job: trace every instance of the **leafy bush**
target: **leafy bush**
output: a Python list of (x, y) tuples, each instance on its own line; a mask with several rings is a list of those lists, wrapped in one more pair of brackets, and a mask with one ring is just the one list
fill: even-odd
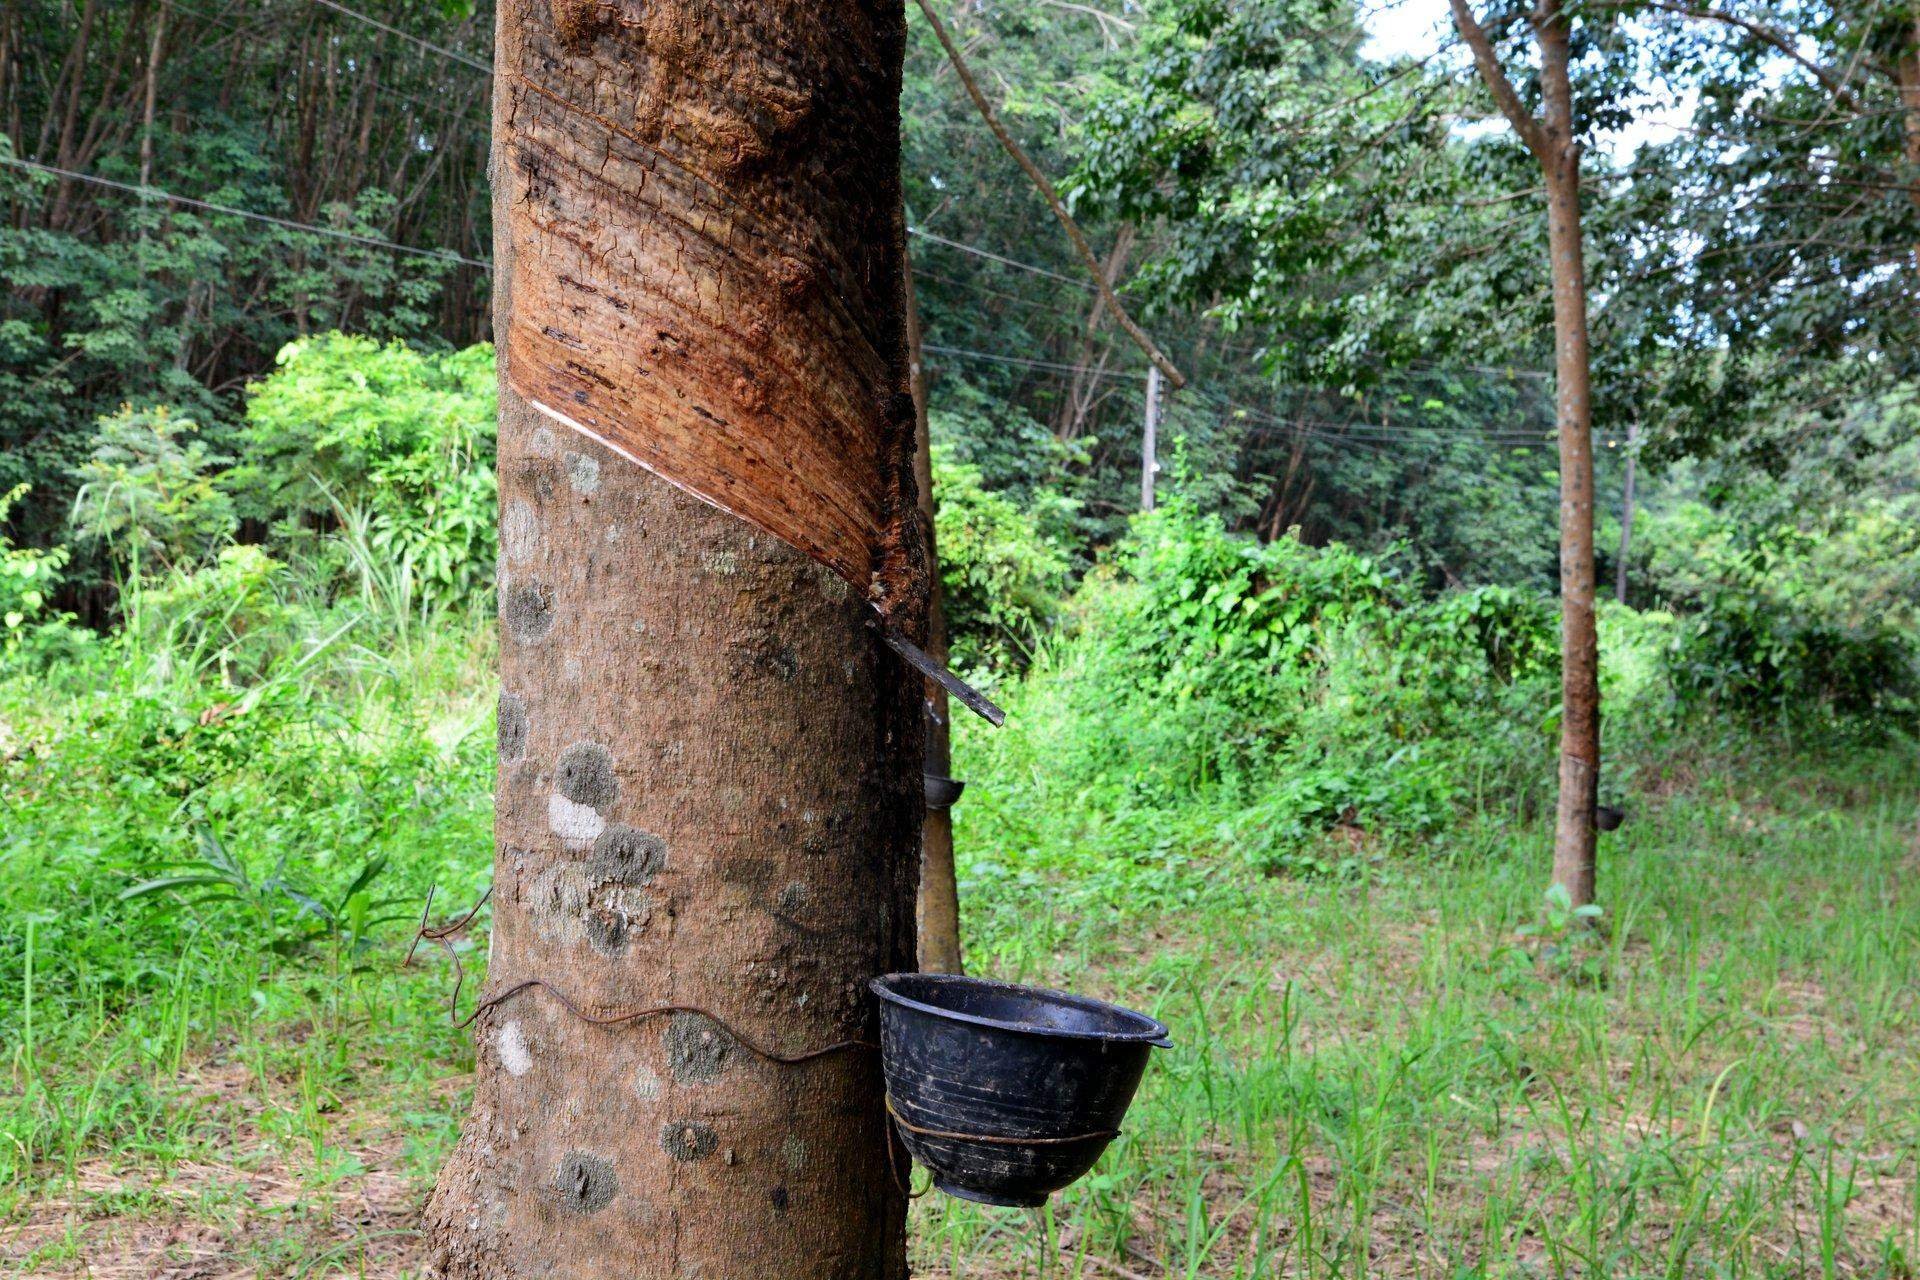
[(212, 561), (192, 566), (183, 566), (133, 585), (122, 597), (128, 622), (120, 641), (137, 652), (153, 655), (169, 666), (210, 674), (222, 690), (231, 690), (256, 680), (293, 645), (294, 611), (279, 594), (285, 566), (256, 545), (240, 544), (225, 546)]
[(1920, 686), (1914, 637), (1880, 627), (1852, 628), (1784, 609), (1766, 592), (1731, 588), (1715, 594), (1682, 621), (1668, 656), (1668, 675), (1681, 702), (1702, 702), (1737, 711), (1800, 714), (1820, 707), (1845, 717), (1912, 714)]
[(959, 665), (1010, 668), (1025, 665), (1038, 636), (1052, 624), (1066, 586), (1069, 564), (1066, 555), (1041, 532), (1036, 518), (1005, 494), (986, 488), (980, 468), (957, 460), (949, 448), (935, 445), (932, 459), (937, 506), (936, 533), (944, 606), (953, 658)]
[(1544, 595), (1506, 586), (1483, 586), (1450, 593), (1409, 611), (1402, 630), (1406, 642), (1423, 653), (1435, 683), (1453, 694), (1487, 688), (1489, 680), (1502, 685), (1558, 674), (1559, 625), (1552, 602)]
[[(0, 531), (0, 645), (7, 650), (16, 650), (48, 608), (52, 591), (68, 558), (67, 549), (60, 547), (44, 550), (16, 546)], [(10, 509), (27, 493), (27, 485), (21, 484), (0, 496), (0, 525), (4, 525)]]
[(1680, 616), (1664, 664), (1667, 678), (1681, 705), (1719, 707), (1742, 714), (1803, 716), (1816, 711), (1848, 718), (1913, 715), (1920, 687), (1920, 530), (1883, 503), (1865, 503), (1832, 527), (1755, 526), (1698, 506), (1683, 507), (1656, 528), (1655, 583)]
[(1223, 831), (1244, 856), (1263, 866), (1329, 869), (1350, 862), (1356, 848), (1320, 848), (1320, 834), (1337, 828), (1369, 850), (1398, 832), (1433, 831), (1464, 802), (1470, 777), (1512, 794), (1532, 791), (1547, 776), (1558, 635), (1550, 602), (1525, 592), (1488, 586), (1423, 603), (1404, 603), (1384, 563), (1338, 544), (1315, 549), (1291, 538), (1264, 545), (1228, 532), (1221, 520), (1176, 491), (1157, 512), (1135, 518), (1129, 538), (1085, 580), (1069, 606), (1067, 630), (1045, 647), (1019, 690), (1012, 727), (988, 746), (998, 771), (1045, 773), (1058, 804), (1119, 809), (1188, 805), (1196, 794), (1217, 796), (1225, 807)]
[(136, 572), (158, 572), (208, 555), (235, 532), (236, 519), (231, 498), (215, 483), (219, 472), (230, 461), (198, 437), (198, 423), (165, 405), (140, 409), (124, 404), (117, 413), (100, 419), (89, 458), (72, 473), (79, 484), (70, 522), (79, 541), (102, 548), (124, 577)]
[(249, 387), (248, 418), (240, 436), (244, 460), (227, 477), (244, 515), (274, 524), (277, 536), (298, 545), (313, 531), (332, 528), (342, 509), (364, 511), (368, 518), (367, 536), (375, 551), (408, 569), (425, 595), (449, 599), (470, 595), (491, 580), (495, 556), (495, 379), (492, 347), (482, 344), (458, 352), (430, 353), (400, 343), (336, 334), (289, 343), (277, 356), (275, 373)]
[(1388, 578), (1378, 562), (1337, 544), (1315, 549), (1289, 537), (1265, 544), (1227, 532), (1223, 523), (1177, 492), (1155, 512), (1141, 517), (1114, 562), (1120, 579), (1131, 587), (1110, 597), (1098, 611), (1097, 626), (1116, 648), (1131, 656), (1162, 698), (1215, 703), (1236, 721), (1280, 727), (1317, 660), (1317, 640), (1328, 631), (1383, 621), (1388, 609)]

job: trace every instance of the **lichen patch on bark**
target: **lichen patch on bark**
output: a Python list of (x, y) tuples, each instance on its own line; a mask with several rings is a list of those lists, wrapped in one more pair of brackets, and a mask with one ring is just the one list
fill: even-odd
[(553, 1188), (563, 1208), (578, 1214), (590, 1215), (606, 1207), (618, 1192), (619, 1182), (611, 1162), (598, 1156), (578, 1151), (570, 1151), (563, 1159), (554, 1179)]
[(682, 1013), (672, 1017), (665, 1037), (670, 1071), (675, 1082), (684, 1085), (704, 1085), (719, 1079), (726, 1070), (734, 1051), (733, 1039), (716, 1023), (700, 1014)]
[(525, 701), (516, 695), (503, 692), (499, 697), (497, 717), (497, 737), (498, 757), (502, 763), (513, 763), (525, 758), (527, 744), (528, 722)]
[(610, 810), (619, 794), (619, 784), (612, 755), (604, 745), (596, 742), (576, 742), (563, 752), (555, 771), (555, 785), (558, 793), (575, 804), (585, 806), (603, 814)]
[(646, 886), (665, 864), (667, 853), (665, 842), (657, 836), (627, 825), (614, 824), (607, 827), (595, 840), (588, 870), (598, 882), (634, 887)]
[(502, 606), (503, 620), (510, 635), (524, 644), (542, 640), (553, 628), (554, 595), (550, 586), (536, 579), (509, 584), (503, 595)]

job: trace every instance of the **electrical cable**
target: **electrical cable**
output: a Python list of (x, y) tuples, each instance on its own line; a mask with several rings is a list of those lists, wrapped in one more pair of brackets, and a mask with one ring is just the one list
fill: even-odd
[(147, 199), (154, 199), (277, 226), (442, 261), (459, 263), (490, 271), (492, 264), (447, 250), (437, 250), (403, 244), (340, 229), (305, 223), (176, 194), (157, 187), (122, 182), (97, 175), (62, 168), (10, 155), (0, 155), (0, 163), (123, 191)]

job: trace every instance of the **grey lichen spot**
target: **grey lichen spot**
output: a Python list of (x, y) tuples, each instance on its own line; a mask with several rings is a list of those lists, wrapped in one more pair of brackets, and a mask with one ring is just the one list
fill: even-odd
[(535, 429), (529, 441), (529, 454), (541, 457), (553, 457), (557, 450), (557, 441), (553, 432), (545, 426)]
[(497, 723), (497, 739), (499, 759), (506, 764), (517, 761), (525, 757), (529, 728), (528, 716), (524, 699), (517, 695), (503, 692), (499, 697)]
[(783, 916), (790, 916), (796, 914), (805, 908), (810, 898), (810, 892), (806, 884), (798, 881), (789, 883), (780, 890), (775, 901), (775, 912)]
[(628, 921), (623, 913), (602, 909), (596, 909), (587, 915), (584, 927), (589, 943), (596, 951), (609, 956), (618, 955), (625, 950), (630, 932)]
[(600, 483), (600, 465), (597, 459), (583, 453), (568, 452), (565, 462), (571, 488), (576, 494), (589, 495), (597, 491)]
[(555, 787), (559, 794), (573, 803), (585, 806), (603, 814), (614, 804), (619, 789), (612, 756), (606, 747), (594, 742), (579, 742), (568, 747), (562, 754), (555, 772)]
[(612, 1164), (603, 1158), (574, 1150), (564, 1157), (554, 1180), (554, 1190), (564, 1208), (585, 1215), (595, 1213), (610, 1202), (618, 1190), (618, 1181)]
[(662, 1128), (661, 1143), (664, 1150), (677, 1161), (696, 1161), (712, 1154), (718, 1145), (717, 1133), (705, 1123), (690, 1119), (671, 1121)]
[(704, 1084), (716, 1080), (725, 1072), (733, 1050), (733, 1043), (727, 1033), (709, 1018), (698, 1014), (681, 1013), (671, 1019), (665, 1038), (670, 1071), (675, 1081), (682, 1084)]
[(513, 585), (503, 598), (503, 618), (509, 633), (523, 643), (535, 642), (545, 637), (552, 629), (554, 621), (554, 595), (550, 586), (537, 580), (527, 580)]
[(523, 499), (515, 499), (503, 510), (501, 524), (501, 539), (506, 559), (513, 564), (523, 564), (537, 550), (540, 536), (537, 516), (532, 506)]
[(799, 671), (799, 659), (795, 650), (789, 646), (781, 645), (767, 654), (765, 660), (768, 666), (782, 682), (791, 682)]
[(637, 887), (646, 885), (665, 863), (666, 843), (660, 837), (633, 827), (617, 824), (608, 827), (595, 841), (588, 871), (597, 882)]

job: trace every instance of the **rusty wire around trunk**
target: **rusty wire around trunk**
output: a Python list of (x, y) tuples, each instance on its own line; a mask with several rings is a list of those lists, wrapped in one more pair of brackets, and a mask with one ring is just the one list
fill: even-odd
[[(855, 1048), (880, 1053), (880, 1045), (868, 1040), (852, 1037), (794, 1055), (777, 1053), (758, 1043), (707, 1009), (685, 1004), (664, 1004), (598, 1015), (583, 1008), (557, 986), (539, 978), (526, 979), (481, 1002), (464, 1019), (458, 1016), (458, 998), (464, 984), (465, 970), (451, 939), (467, 928), (492, 898), (492, 885), (466, 913), (450, 923), (434, 926), (428, 921), (438, 886), (430, 886), (418, 928), (401, 967), (410, 966), (422, 940), (440, 944), (454, 966), (455, 982), (448, 1003), (448, 1020), (455, 1029), (467, 1029), (488, 1011), (530, 991), (542, 990), (577, 1020), (596, 1026), (623, 1026), (670, 1014), (693, 1014), (714, 1023), (741, 1046), (765, 1060), (782, 1065), (796, 1065)], [(890, 1095), (883, 1095), (883, 1107), (894, 1126), (920, 1137), (1001, 1145), (1060, 1145), (1117, 1138), (1119, 1130), (1099, 1130), (1059, 1137), (1023, 1137), (942, 1130), (918, 1126), (900, 1115)], [(889, 1169), (898, 1187), (910, 1200), (925, 1195), (932, 1187), (911, 1190), (910, 1163), (907, 1177), (901, 1177), (894, 1146), (904, 1144), (890, 1126), (887, 1145)]]

